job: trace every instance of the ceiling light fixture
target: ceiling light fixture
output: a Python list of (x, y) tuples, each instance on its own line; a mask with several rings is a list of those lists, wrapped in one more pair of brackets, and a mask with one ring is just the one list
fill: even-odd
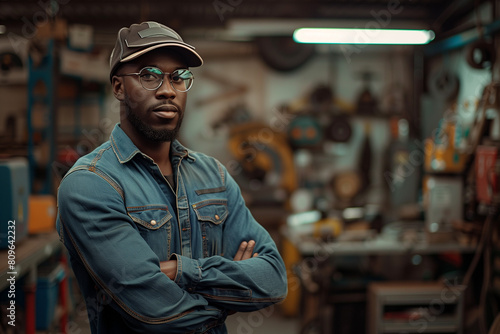
[(435, 33), (431, 30), (388, 29), (364, 29), (342, 28), (302, 28), (294, 30), (293, 37), (296, 43), (326, 44), (391, 44), (416, 45), (427, 44), (435, 38)]

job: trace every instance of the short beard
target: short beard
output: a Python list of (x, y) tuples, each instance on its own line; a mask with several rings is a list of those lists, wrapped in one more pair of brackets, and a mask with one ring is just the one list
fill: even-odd
[(174, 141), (177, 137), (183, 118), (183, 113), (178, 111), (179, 118), (175, 128), (171, 130), (167, 130), (163, 129), (159, 130), (156, 130), (146, 123), (132, 111), (127, 102), (126, 103), (126, 111), (127, 119), (130, 123), (136, 130), (140, 134), (144, 136), (148, 141), (155, 143), (170, 142)]

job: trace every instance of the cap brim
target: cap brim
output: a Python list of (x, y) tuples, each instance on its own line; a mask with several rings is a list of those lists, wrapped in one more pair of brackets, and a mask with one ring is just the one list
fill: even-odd
[(146, 53), (159, 48), (166, 47), (170, 47), (179, 48), (179, 51), (181, 51), (187, 62), (187, 66), (193, 67), (197, 67), (203, 65), (203, 60), (199, 54), (191, 48), (187, 46), (177, 43), (163, 43), (161, 44), (157, 44), (145, 49), (143, 49), (128, 56), (119, 61), (122, 63), (130, 61)]

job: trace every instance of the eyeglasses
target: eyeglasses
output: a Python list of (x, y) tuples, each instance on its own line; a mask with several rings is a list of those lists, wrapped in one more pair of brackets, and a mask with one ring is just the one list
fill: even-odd
[(167, 75), (172, 87), (177, 91), (181, 92), (185, 92), (189, 90), (192, 86), (194, 79), (194, 75), (190, 70), (186, 69), (178, 69), (170, 73), (164, 73), (159, 69), (155, 67), (146, 67), (142, 69), (137, 73), (120, 74), (116, 76), (127, 76), (138, 75), (140, 81), (143, 88), (147, 90), (155, 90), (159, 88), (162, 84), (164, 80), (165, 75)]

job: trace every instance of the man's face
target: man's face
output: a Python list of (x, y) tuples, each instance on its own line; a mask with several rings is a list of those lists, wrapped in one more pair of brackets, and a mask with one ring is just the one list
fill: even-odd
[[(125, 105), (126, 118), (121, 120), (123, 128), (123, 123), (127, 122), (133, 127), (135, 134), (150, 142), (166, 142), (173, 141), (176, 137), (180, 128), (184, 114), (187, 96), (187, 92), (180, 92), (174, 89), (171, 85), (168, 74), (164, 78), (162, 85), (157, 90), (147, 90), (142, 87), (139, 76), (123, 76), (118, 79), (122, 82), (123, 97), (122, 101)], [(172, 52), (165, 48), (161, 48), (150, 52), (130, 62), (125, 64), (118, 70), (116, 74), (138, 73), (142, 69), (149, 66), (156, 67), (165, 73), (171, 73), (178, 69), (183, 69), (188, 68), (177, 54)]]

